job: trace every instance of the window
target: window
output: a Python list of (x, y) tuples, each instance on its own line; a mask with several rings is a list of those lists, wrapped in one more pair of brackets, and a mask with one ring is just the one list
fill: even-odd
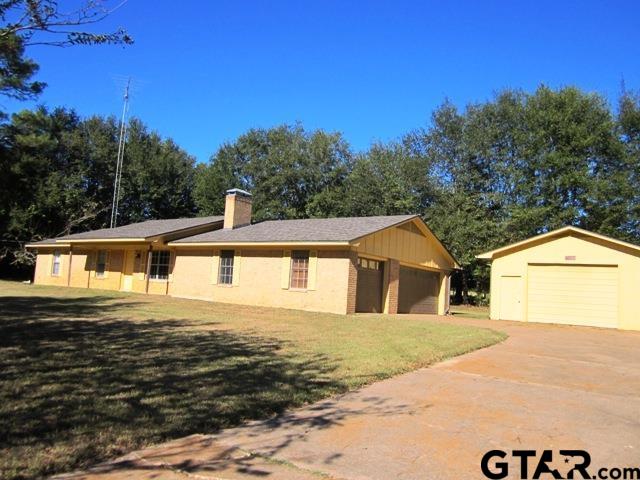
[(96, 264), (95, 277), (105, 277), (107, 258), (107, 250), (99, 250), (96, 255), (97, 255), (96, 260)]
[(295, 289), (306, 289), (308, 282), (309, 256), (309, 251), (292, 251), (291, 264), (290, 288)]
[(150, 279), (163, 280), (167, 280), (169, 275), (170, 257), (170, 251), (152, 251), (150, 270)]
[(381, 262), (378, 261), (360, 257), (358, 259), (358, 266), (363, 269), (379, 270), (381, 266)]
[(220, 258), (218, 278), (218, 283), (220, 284), (231, 285), (233, 281), (234, 255), (234, 250), (222, 250), (220, 254)]
[(61, 252), (57, 250), (53, 252), (53, 258), (51, 274), (53, 276), (58, 276), (60, 275), (61, 265)]

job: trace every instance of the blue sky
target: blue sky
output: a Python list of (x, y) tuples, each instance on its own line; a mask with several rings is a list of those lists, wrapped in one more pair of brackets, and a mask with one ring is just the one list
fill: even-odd
[[(496, 91), (508, 87), (532, 90), (542, 82), (553, 87), (572, 85), (603, 94), (615, 102), (623, 78), (628, 89), (640, 89), (640, 2), (552, 1), (484, 1), (450, 2), (400, 1), (263, 1), (131, 0), (98, 28), (104, 31), (123, 25), (136, 40), (131, 47), (78, 47), (67, 49), (34, 46), (28, 53), (42, 65), (38, 78), (49, 84), (38, 104), (73, 107), (82, 115), (120, 113), (122, 76), (132, 76), (136, 85), (130, 111), (163, 136), (169, 136), (200, 161), (206, 161), (224, 141), (231, 141), (250, 128), (300, 122), (308, 129), (340, 130), (356, 150), (365, 150), (373, 141), (387, 141), (428, 123), (431, 112), (446, 98), (459, 105), (490, 99)], [(1, 101), (9, 112), (33, 106), (33, 102)]]

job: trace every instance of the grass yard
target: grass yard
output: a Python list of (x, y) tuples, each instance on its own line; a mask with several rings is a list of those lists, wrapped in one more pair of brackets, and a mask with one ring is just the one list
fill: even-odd
[(479, 307), (480, 306), (462, 305), (456, 305), (450, 307), (450, 313), (455, 316), (475, 319), (484, 320), (489, 319), (489, 307), (485, 306)]
[(36, 286), (0, 280), (0, 479), (31, 478), (81, 468), (147, 444), (196, 433), (211, 433), (249, 419), (264, 418), (294, 407), (501, 341), (505, 336), (495, 331), (420, 319), (371, 315), (343, 316), (222, 304), (103, 291)]

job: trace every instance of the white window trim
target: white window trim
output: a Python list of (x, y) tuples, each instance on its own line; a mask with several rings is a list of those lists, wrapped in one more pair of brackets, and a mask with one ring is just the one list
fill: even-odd
[[(60, 277), (62, 274), (63, 263), (62, 260), (62, 254), (60, 250), (54, 250), (52, 254), (51, 265), (51, 267), (49, 272), (51, 277)], [(55, 261), (56, 257), (56, 253), (58, 256), (58, 273), (54, 273), (54, 267), (56, 263)]]
[[(229, 287), (234, 285), (234, 278), (236, 266), (235, 251), (233, 250), (220, 250), (218, 263), (217, 280), (217, 284), (220, 286)], [(232, 259), (231, 272), (231, 277), (230, 282), (222, 282), (222, 267), (223, 267), (222, 263), (224, 259), (229, 257), (223, 257), (223, 252), (228, 252), (232, 252), (231, 259)]]
[[(104, 250), (97, 250), (95, 254), (96, 256), (95, 258), (94, 277), (99, 280), (105, 280), (108, 276), (109, 260), (110, 254), (109, 250)], [(105, 260), (104, 264), (105, 266), (104, 270), (102, 274), (98, 274), (98, 260), (100, 251), (105, 251)]]
[[(156, 283), (165, 283), (170, 281), (171, 274), (172, 256), (171, 251), (167, 250), (156, 250), (151, 252), (151, 256), (149, 266), (149, 281)], [(157, 253), (158, 254), (166, 251), (169, 255), (168, 262), (166, 265), (168, 267), (167, 274), (167, 278), (154, 278), (152, 272), (154, 263), (153, 260), (153, 255)]]
[[(293, 291), (301, 292), (305, 292), (309, 291), (309, 276), (310, 272), (311, 252), (308, 250), (292, 250), (290, 258), (289, 277), (289, 285), (288, 290)], [(299, 252), (297, 251), (307, 252), (307, 278), (306, 287), (302, 288), (303, 287), (292, 287), (293, 275), (293, 267), (295, 256), (295, 252)]]

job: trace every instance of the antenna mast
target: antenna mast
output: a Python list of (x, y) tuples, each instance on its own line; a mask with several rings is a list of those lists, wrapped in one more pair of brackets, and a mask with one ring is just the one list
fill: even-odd
[(120, 190), (123, 164), (124, 150), (126, 138), (126, 116), (128, 108), (129, 92), (131, 78), (129, 78), (125, 88), (122, 115), (120, 125), (119, 141), (118, 148), (116, 169), (114, 185), (114, 191), (111, 214), (110, 228), (115, 228), (117, 224), (118, 210), (120, 195)]

